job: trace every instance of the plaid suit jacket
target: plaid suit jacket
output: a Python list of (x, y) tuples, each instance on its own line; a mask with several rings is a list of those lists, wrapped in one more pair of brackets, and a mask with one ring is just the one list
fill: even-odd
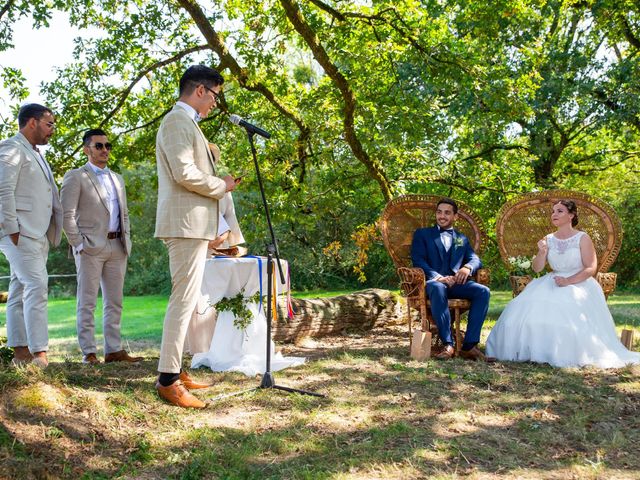
[(156, 137), (156, 151), (158, 182), (158, 200), (157, 204), (155, 238), (189, 238), (210, 240), (216, 237), (218, 226), (218, 200), (224, 196), (226, 189), (225, 181), (216, 176), (215, 161), (207, 140), (197, 124), (182, 107), (175, 106), (163, 119)]

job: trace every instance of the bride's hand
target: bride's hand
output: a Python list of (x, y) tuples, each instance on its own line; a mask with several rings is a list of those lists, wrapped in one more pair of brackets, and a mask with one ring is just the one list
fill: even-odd
[(556, 285), (560, 287), (564, 287), (570, 285), (570, 284), (569, 280), (565, 277), (555, 276), (554, 278)]
[(548, 247), (547, 243), (546, 238), (542, 238), (544, 239), (539, 240), (537, 244), (538, 248), (540, 253), (545, 254), (547, 253)]

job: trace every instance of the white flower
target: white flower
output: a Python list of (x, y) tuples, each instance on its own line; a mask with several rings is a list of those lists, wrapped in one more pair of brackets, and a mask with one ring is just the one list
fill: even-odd
[(521, 275), (530, 274), (529, 270), (531, 269), (532, 265), (532, 260), (527, 257), (521, 256), (516, 257), (509, 257), (509, 264), (512, 266), (511, 271), (516, 275)]

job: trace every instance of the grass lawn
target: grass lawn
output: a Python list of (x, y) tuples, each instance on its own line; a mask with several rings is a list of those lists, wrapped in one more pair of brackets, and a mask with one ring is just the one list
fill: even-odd
[[(50, 331), (53, 362), (47, 370), (0, 368), (0, 478), (143, 478), (310, 479), (411, 478), (640, 479), (640, 366), (613, 370), (551, 368), (544, 365), (499, 363), (479, 364), (460, 360), (416, 362), (409, 358), (404, 325), (383, 325), (371, 330), (282, 346), (285, 354), (307, 356), (308, 364), (276, 373), (277, 383), (327, 394), (325, 399), (261, 390), (217, 401), (202, 411), (184, 411), (158, 401), (153, 386), (166, 297), (130, 297), (126, 298), (123, 334), (131, 350), (151, 357), (138, 365), (102, 365), (95, 367), (80, 364), (75, 338), (75, 300), (54, 299), (50, 303)], [(259, 380), (236, 373), (215, 373), (195, 370), (194, 377), (215, 381), (213, 389), (195, 392), (203, 400), (259, 385)], [(608, 301), (618, 327), (634, 323), (640, 327), (640, 295), (619, 294)], [(511, 295), (506, 292), (494, 292), (484, 339)], [(0, 309), (0, 335), (4, 334), (4, 305)]]

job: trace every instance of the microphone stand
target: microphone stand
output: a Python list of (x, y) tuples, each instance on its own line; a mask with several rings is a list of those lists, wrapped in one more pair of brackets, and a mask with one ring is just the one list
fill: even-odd
[(275, 236), (260, 172), (254, 140), (255, 132), (245, 128), (250, 145), (257, 178), (270, 236), (271, 242), (267, 244), (267, 311), (266, 320), (267, 324), (266, 341), (266, 370), (262, 377), (261, 384), (257, 387), (251, 389), (229, 394), (224, 394), (214, 398), (212, 400), (222, 399), (260, 389), (275, 389), (292, 393), (296, 393), (324, 398), (326, 395), (314, 392), (277, 385), (271, 371), (271, 334), (272, 312), (272, 287), (274, 254), (277, 260), (280, 282), (285, 284), (285, 278), (281, 264), (277, 245), (277, 241)]

